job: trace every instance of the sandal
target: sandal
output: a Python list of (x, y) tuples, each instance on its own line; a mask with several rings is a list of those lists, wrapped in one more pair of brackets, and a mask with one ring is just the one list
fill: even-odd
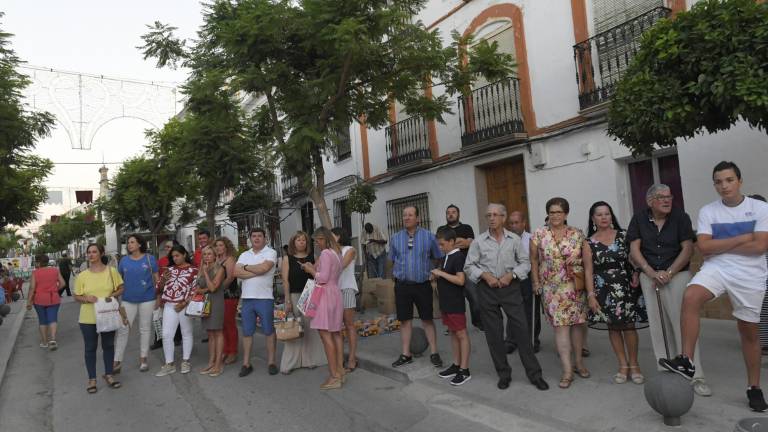
[(119, 374), (121, 371), (122, 366), (122, 362), (114, 362), (113, 367), (113, 374)]
[(587, 348), (582, 348), (582, 357), (589, 357), (591, 355), (591, 351)]
[(645, 382), (645, 378), (643, 374), (639, 372), (639, 370), (639, 366), (635, 365), (637, 366), (629, 366), (628, 368), (631, 370), (637, 370), (638, 372), (636, 373), (632, 373), (631, 375), (631, 379), (634, 383), (639, 385), (644, 383)]
[[(623, 384), (627, 382), (628, 376), (628, 375), (624, 373), (618, 372), (613, 377), (613, 379), (614, 383), (619, 384)], [(627, 370), (631, 368), (628, 366), (620, 366), (620, 370)]]
[(574, 367), (573, 371), (580, 377), (586, 379), (591, 377), (591, 374), (589, 370), (584, 367), (580, 368)]
[(570, 387), (570, 386), (573, 381), (573, 376), (569, 376), (563, 375), (565, 376), (562, 376), (559, 383), (559, 387), (562, 389), (566, 389)]
[(48, 347), (50, 351), (54, 351), (58, 349), (57, 343), (55, 340), (51, 340), (48, 344)]
[(358, 366), (358, 361), (356, 360), (354, 364), (354, 366), (349, 366), (349, 362), (347, 363), (347, 367), (345, 368), (344, 369), (346, 373), (350, 373), (354, 371), (355, 371)]
[(235, 355), (228, 355), (230, 356), (225, 356), (223, 362), (225, 365), (229, 365), (235, 363), (237, 360), (237, 356)]
[(211, 369), (207, 375), (210, 377), (216, 377), (220, 376), (223, 372), (223, 370), (221, 369)]
[(208, 375), (214, 370), (212, 366), (209, 366), (199, 371), (199, 374), (204, 375)]
[(121, 383), (119, 381), (115, 380), (113, 376), (111, 375), (103, 375), (102, 377), (110, 388), (117, 389), (121, 387)]
[(86, 389), (87, 393), (92, 394), (96, 393), (98, 389), (96, 383), (98, 382), (94, 379), (88, 381), (88, 385)]

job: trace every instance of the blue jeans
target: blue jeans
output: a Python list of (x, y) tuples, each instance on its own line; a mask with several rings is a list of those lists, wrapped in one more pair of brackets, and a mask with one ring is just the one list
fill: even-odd
[(98, 333), (95, 324), (87, 324), (79, 323), (81, 331), (83, 336), (85, 349), (84, 356), (89, 379), (96, 380), (96, 353), (98, 345), (98, 340), (100, 334), (101, 336), (105, 375), (112, 375), (113, 371), (113, 366), (115, 347), (115, 331), (110, 332)]
[(35, 304), (34, 307), (37, 313), (40, 326), (46, 326), (57, 323), (57, 317), (60, 305), (58, 304), (46, 306), (39, 305)]
[(375, 258), (369, 254), (367, 263), (368, 267), (367, 269), (369, 278), (384, 278), (385, 276), (386, 253), (382, 253), (382, 254)]

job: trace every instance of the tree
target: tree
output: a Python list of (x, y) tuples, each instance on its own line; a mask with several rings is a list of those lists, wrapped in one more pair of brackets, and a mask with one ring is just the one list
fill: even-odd
[(768, 4), (751, 0), (702, 0), (695, 4), (690, 11), (678, 14), (674, 20), (662, 20), (643, 35), (641, 48), (619, 83), (608, 113), (608, 133), (619, 140), (635, 154), (650, 154), (655, 148), (675, 145), (678, 138), (688, 139), (704, 131), (711, 133), (729, 129), (739, 119), (745, 120), (750, 126), (764, 129), (768, 118), (768, 73), (764, 67), (768, 62)]
[(41, 252), (59, 252), (65, 250), (70, 243), (84, 238), (97, 237), (104, 234), (105, 229), (103, 221), (96, 219), (94, 210), (89, 209), (87, 212), (78, 212), (71, 216), (64, 216), (55, 222), (49, 222), (41, 226), (36, 236), (39, 242), (37, 250)]
[[(513, 65), (511, 56), (497, 52), (495, 43), (480, 42), (472, 51), (465, 50), (472, 38), (461, 38), (455, 33), (453, 45), (445, 48), (437, 30), (428, 31), (423, 24), (412, 19), (426, 4), (426, 0), (354, 0), (346, 1), (308, 0), (252, 0), (230, 1), (218, 0), (208, 6), (195, 51), (209, 56), (206, 64), (225, 70), (233, 86), (265, 98), (269, 115), (258, 118), (270, 129), (286, 171), (297, 177), (308, 190), (324, 226), (332, 226), (325, 198), (323, 156), (334, 152), (339, 131), (362, 118), (371, 127), (381, 127), (388, 123), (389, 104), (394, 100), (401, 102), (409, 114), (442, 121), (442, 114), (449, 112), (453, 95), (468, 88), (472, 81), (481, 75), (492, 81), (511, 75)], [(173, 36), (172, 27), (157, 22), (145, 45), (145, 55), (157, 58), (160, 64), (172, 63), (184, 42)], [(433, 98), (425, 90), (433, 80), (446, 87), (446, 94)]]
[(47, 191), (42, 182), (52, 170), (53, 166), (50, 160), (29, 154), (39, 139), (48, 135), (55, 119), (49, 112), (31, 112), (23, 101), (22, 92), (30, 83), (29, 78), (16, 70), (21, 61), (10, 47), (11, 34), (0, 31), (0, 229), (10, 224), (23, 225), (36, 219), (39, 205), (47, 199)]
[(17, 230), (13, 228), (4, 228), (0, 233), (0, 257), (7, 257), (10, 251), (20, 247), (19, 242), (23, 238), (17, 234)]
[[(125, 230), (145, 230), (155, 234), (162, 232), (169, 224), (175, 221), (186, 223), (194, 218), (194, 210), (188, 201), (180, 202), (177, 206), (177, 199), (185, 195), (184, 186), (191, 179), (186, 170), (174, 171), (161, 160), (145, 156), (138, 156), (123, 163), (111, 184), (112, 191), (109, 197), (98, 199), (97, 208), (104, 213), (106, 221)], [(177, 123), (171, 122), (166, 128), (173, 128)], [(178, 210), (178, 218), (174, 219), (174, 210)]]

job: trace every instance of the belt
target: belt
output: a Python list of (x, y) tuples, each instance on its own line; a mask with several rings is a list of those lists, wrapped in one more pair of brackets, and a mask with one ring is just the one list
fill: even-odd
[(427, 281), (419, 282), (403, 280), (394, 279), (397, 284), (406, 285), (421, 285), (427, 283)]

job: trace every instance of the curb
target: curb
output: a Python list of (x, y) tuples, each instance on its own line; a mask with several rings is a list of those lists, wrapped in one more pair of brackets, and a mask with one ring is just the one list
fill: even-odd
[[(24, 302), (16, 302), (10, 306), (12, 306), (12, 310), (6, 318), (6, 319), (16, 314), (15, 318), (11, 324), (11, 330), (8, 340), (3, 341), (0, 344), (0, 389), (2, 386), (6, 370), (14, 351), (15, 351), (16, 340), (27, 312), (26, 308), (21, 304)], [(15, 312), (13, 305), (17, 305)], [(7, 322), (3, 324), (8, 324)]]

